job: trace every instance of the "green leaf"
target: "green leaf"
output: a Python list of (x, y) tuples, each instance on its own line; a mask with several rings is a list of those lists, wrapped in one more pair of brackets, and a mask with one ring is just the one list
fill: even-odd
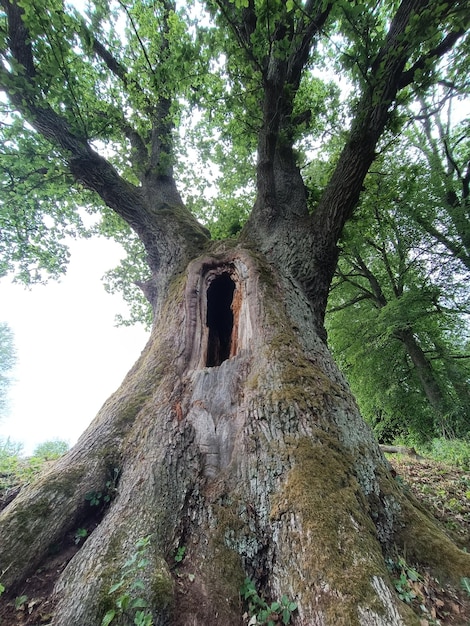
[[(151, 535), (148, 535), (148, 536), (140, 538), (136, 543), (135, 545), (138, 550), (148, 547), (150, 544), (151, 539)], [(119, 471), (115, 467), (115, 473)]]
[(145, 585), (143, 581), (139, 579), (137, 580), (136, 580), (132, 583), (131, 587), (133, 590), (138, 589), (143, 590), (145, 589)]
[(105, 615), (102, 620), (101, 625), (102, 626), (109, 626), (109, 625), (113, 620), (116, 614), (116, 612), (114, 609), (110, 609)]
[(409, 568), (407, 571), (408, 578), (412, 581), (417, 581), (420, 579), (420, 575), (419, 574), (416, 570)]
[(129, 568), (135, 564), (138, 558), (138, 554), (134, 554), (128, 559), (127, 559), (123, 566), (125, 568)]
[(460, 583), (461, 581), (461, 586), (462, 588), (467, 594), (470, 598), (470, 578), (466, 577), (462, 577)]
[(113, 593), (119, 589), (124, 585), (126, 581), (121, 579), (120, 581), (116, 583), (111, 586), (108, 592), (108, 594), (112, 594)]
[(137, 626), (152, 626), (153, 622), (151, 615), (147, 614), (142, 611), (137, 611), (135, 616), (134, 619), (134, 625)]
[(18, 609), (22, 607), (28, 599), (28, 596), (26, 595), (21, 595), (15, 599), (15, 609)]
[(128, 607), (131, 599), (129, 594), (126, 593), (118, 597), (116, 601), (116, 605), (121, 611), (125, 611)]
[(136, 598), (130, 603), (131, 608), (146, 608), (148, 605), (148, 603), (142, 598)]

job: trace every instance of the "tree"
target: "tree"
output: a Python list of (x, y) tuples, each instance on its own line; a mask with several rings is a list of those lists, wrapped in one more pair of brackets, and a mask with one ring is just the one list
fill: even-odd
[(67, 452), (70, 446), (67, 442), (60, 440), (54, 439), (56, 440), (46, 441), (36, 446), (32, 456), (44, 458), (46, 460), (52, 460), (57, 458), (61, 456)]
[[(150, 341), (118, 391), (108, 400), (75, 447), (7, 507), (0, 517), (2, 581), (11, 591), (47, 558), (48, 548), (75, 527), (85, 525), (92, 501), (102, 502), (102, 519), (56, 581), (53, 624), (99, 625), (104, 615), (126, 624), (126, 615), (116, 614), (109, 590), (124, 577), (123, 585), (134, 577), (155, 624), (241, 624), (239, 590), (247, 576), (267, 598), (295, 598), (297, 624), (417, 624), (417, 617), (398, 599), (390, 582), (383, 555), (396, 549), (455, 580), (470, 573), (470, 561), (399, 490), (325, 345), (324, 312), (338, 253), (337, 241), (356, 204), (366, 175), (400, 94), (465, 37), (466, 3), (440, 3), (418, 0), (395, 3), (263, 2), (218, 0), (209, 3), (207, 20), (195, 25), (190, 11), (168, 2), (117, 4), (95, 2), (86, 17), (57, 3), (4, 1), (3, 54), (0, 85), (8, 98), (12, 119), (25, 119), (21, 136), (40, 135), (54, 146), (60, 162), (79, 185), (93, 192), (137, 234), (147, 255), (148, 277), (140, 285), (153, 308), (154, 320)], [(256, 146), (256, 199), (245, 225), (235, 240), (213, 241), (183, 203), (176, 181), (178, 146), (176, 131), (184, 103), (215, 105), (225, 97), (234, 105), (227, 113), (232, 122), (233, 145), (245, 142), (245, 156)], [(321, 42), (342, 35), (357, 78), (358, 97), (337, 165), (311, 214), (294, 147), (308, 131), (309, 108), (295, 108)], [(172, 567), (175, 554), (186, 554), (178, 577)], [(148, 552), (137, 568), (128, 565), (145, 548)]]
[(342, 252), (332, 287), (327, 326), (331, 345), (341, 367), (346, 372), (363, 414), (373, 426), (383, 441), (388, 442), (398, 435), (426, 441), (435, 436), (463, 436), (467, 434), (466, 418), (470, 399), (466, 347), (468, 343), (464, 311), (468, 310), (462, 286), (466, 281), (458, 261), (435, 250), (435, 239), (431, 236), (424, 237), (412, 216), (410, 207), (426, 207), (426, 193), (416, 176), (416, 168), (407, 163), (400, 153), (382, 155), (367, 180), (359, 211), (347, 227), (342, 239)]
[(0, 417), (6, 412), (8, 399), (7, 394), (10, 384), (10, 378), (9, 374), (15, 363), (15, 354), (13, 334), (9, 326), (5, 323), (0, 323)]
[(459, 102), (460, 91), (452, 84), (445, 88), (435, 89), (427, 99), (423, 95), (419, 100), (420, 110), (407, 136), (410, 152), (415, 152), (415, 173), (429, 191), (429, 200), (425, 206), (419, 206), (411, 213), (417, 224), (435, 240), (437, 246), (442, 247), (460, 261), (466, 270), (470, 270), (470, 213), (469, 118), (463, 119), (457, 124), (452, 124), (452, 117)]

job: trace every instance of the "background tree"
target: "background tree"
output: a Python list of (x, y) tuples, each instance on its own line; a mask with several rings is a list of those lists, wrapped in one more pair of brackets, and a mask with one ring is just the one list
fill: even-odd
[(38, 444), (34, 449), (33, 456), (40, 457), (46, 460), (53, 460), (60, 457), (67, 452), (70, 447), (68, 443), (64, 441), (55, 439)]
[(416, 168), (393, 153), (374, 165), (374, 171), (369, 177), (358, 214), (348, 225), (343, 241), (343, 248), (332, 289), (328, 319), (329, 339), (339, 363), (347, 374), (364, 416), (370, 421), (382, 441), (389, 442), (396, 436), (409, 437), (421, 443), (435, 436), (465, 436), (468, 430), (466, 422), (470, 398), (468, 380), (466, 311), (468, 307), (465, 279), (457, 260), (435, 249), (435, 239), (431, 236), (424, 237), (414, 219), (410, 217), (411, 207), (421, 207), (426, 204), (426, 189), (416, 177)]
[[(330, 341), (339, 360), (345, 368), (363, 412), (372, 423), (380, 437), (389, 439), (396, 435), (421, 439), (444, 434), (451, 436), (467, 434), (465, 415), (468, 411), (467, 317), (468, 313), (468, 257), (466, 249), (470, 219), (468, 203), (468, 120), (461, 118), (465, 110), (461, 102), (468, 92), (467, 74), (462, 72), (459, 59), (454, 59), (446, 79), (430, 88), (426, 96), (421, 94), (411, 113), (410, 122), (398, 141), (384, 142), (380, 160), (369, 177), (361, 204), (361, 213), (369, 224), (368, 236), (363, 237), (364, 224), (357, 220), (351, 224), (343, 245), (343, 258), (333, 292), (330, 323)], [(401, 323), (401, 330), (418, 331), (412, 338), (408, 331), (401, 341), (407, 340), (408, 348), (404, 353), (398, 346), (397, 327)], [(373, 322), (366, 326), (360, 322), (371, 303)], [(416, 384), (409, 384), (412, 376), (419, 375)], [(411, 368), (405, 363), (410, 357), (414, 363)], [(357, 330), (353, 333), (347, 332), (352, 324)], [(390, 305), (399, 298), (402, 305)]]
[[(1, 512), (0, 570), (12, 594), (37, 566), (46, 566), (50, 545), (60, 543), (70, 530), (91, 522), (90, 502), (101, 502), (99, 523), (61, 574), (54, 587), (53, 624), (99, 625), (105, 614), (124, 624), (128, 616), (115, 611), (109, 591), (116, 582), (138, 576), (148, 616), (157, 624), (241, 624), (239, 589), (247, 575), (265, 596), (295, 598), (297, 624), (416, 625), (417, 618), (394, 594), (383, 555), (396, 549), (455, 580), (470, 573), (470, 561), (399, 490), (325, 345), (324, 312), (338, 253), (337, 242), (358, 201), (363, 182), (398, 99), (412, 82), (465, 37), (467, 4), (406, 0), (400, 3), (256, 2), (245, 0), (208, 2), (208, 16), (195, 22), (191, 5), (177, 9), (171, 2), (116, 4), (96, 1), (84, 15), (58, 2), (3, 0), (1, 87), (10, 102), (8, 122), (24, 121), (18, 136), (27, 142), (40, 135), (55, 147), (58, 161), (79, 186), (92, 192), (134, 231), (144, 247), (148, 269), (140, 285), (153, 308), (154, 320), (150, 342), (118, 391), (107, 402), (75, 447)], [(208, 107), (217, 99), (233, 103), (226, 113), (234, 121), (225, 137), (214, 124), (214, 137), (245, 165), (256, 147), (254, 204), (236, 240), (214, 242), (183, 203), (177, 184), (177, 162), (184, 163), (175, 128), (183, 127), (189, 104)], [(358, 94), (332, 175), (311, 211), (295, 147), (309, 131), (310, 101), (303, 102), (304, 87), (322, 41), (342, 35)], [(138, 572), (125, 565), (137, 547), (148, 550)], [(186, 556), (177, 576), (171, 564), (184, 547)], [(245, 153), (236, 149), (243, 138)]]
[(460, 120), (457, 124), (453, 123), (453, 117), (458, 114), (457, 110), (466, 91), (462, 86), (459, 90), (452, 84), (444, 89), (435, 89), (428, 98), (423, 97), (419, 98), (420, 112), (415, 117), (415, 122), (407, 134), (407, 144), (410, 146), (415, 172), (420, 178), (420, 185), (429, 191), (426, 204), (419, 203), (410, 214), (424, 231), (432, 236), (438, 246), (443, 247), (451, 254), (460, 261), (466, 270), (470, 270), (470, 150), (469, 139), (470, 121), (468, 117)]

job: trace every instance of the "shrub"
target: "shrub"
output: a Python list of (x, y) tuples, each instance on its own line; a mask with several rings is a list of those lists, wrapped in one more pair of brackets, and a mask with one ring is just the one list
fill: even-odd
[(447, 463), (461, 468), (466, 470), (470, 470), (470, 441), (465, 439), (451, 439), (439, 438), (437, 439), (433, 439), (431, 443), (424, 452), (429, 456), (435, 460)]
[(67, 442), (60, 440), (50, 440), (52, 441), (47, 441), (38, 445), (33, 452), (33, 456), (47, 460), (54, 460), (64, 455), (69, 449), (69, 445)]

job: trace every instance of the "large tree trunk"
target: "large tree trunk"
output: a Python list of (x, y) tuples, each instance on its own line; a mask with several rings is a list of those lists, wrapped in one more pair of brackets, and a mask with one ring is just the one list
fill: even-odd
[[(152, 535), (142, 592), (151, 606), (154, 625), (241, 625), (244, 612), (238, 592), (245, 577), (253, 578), (260, 592), (275, 600), (285, 595), (299, 604), (292, 623), (297, 625), (376, 626), (419, 624), (416, 616), (394, 595), (383, 557), (394, 546), (448, 577), (470, 576), (470, 556), (457, 550), (400, 492), (343, 379), (315, 330), (311, 307), (293, 283), (276, 274), (260, 256), (240, 247), (229, 250), (221, 243), (171, 281), (147, 346), (118, 391), (110, 398), (74, 448), (33, 485), (23, 491), (0, 515), (0, 568), (3, 582), (13, 594), (28, 576), (47, 560), (48, 550), (91, 514), (86, 493), (105, 491), (110, 474), (119, 469), (119, 483), (104, 517), (63, 571), (55, 587), (54, 626), (98, 626), (112, 604), (111, 585), (120, 580), (125, 560), (134, 553), (137, 538)], [(181, 547), (187, 548), (184, 562), (175, 569), (174, 553)], [(130, 623), (120, 615), (113, 623)]]
[(415, 368), (418, 379), (421, 384), (425, 396), (437, 417), (437, 426), (442, 428), (444, 437), (447, 433), (445, 431), (445, 416), (446, 410), (449, 410), (449, 402), (446, 402), (446, 398), (438, 382), (434, 373), (430, 362), (410, 329), (395, 331), (395, 336), (402, 342)]

